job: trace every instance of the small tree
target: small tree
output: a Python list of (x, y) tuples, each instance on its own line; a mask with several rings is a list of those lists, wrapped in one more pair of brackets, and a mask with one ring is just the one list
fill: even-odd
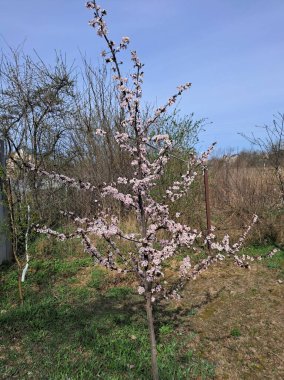
[[(92, 256), (96, 262), (110, 270), (135, 276), (138, 282), (137, 291), (144, 298), (147, 315), (151, 347), (152, 379), (158, 380), (157, 352), (153, 312), (153, 304), (163, 297), (179, 298), (179, 292), (187, 280), (194, 278), (212, 264), (223, 260), (227, 257), (233, 259), (237, 265), (248, 268), (252, 258), (245, 256), (240, 257), (237, 254), (252, 226), (258, 220), (255, 215), (251, 224), (235, 244), (231, 245), (227, 234), (221, 242), (216, 242), (212, 230), (205, 240), (200, 232), (178, 221), (179, 213), (172, 217), (170, 211), (170, 204), (176, 201), (186, 194), (197, 174), (197, 168), (203, 168), (212, 149), (213, 145), (199, 157), (192, 154), (188, 156), (188, 170), (166, 190), (163, 201), (159, 203), (154, 199), (152, 190), (166, 169), (172, 147), (168, 134), (152, 134), (151, 131), (168, 109), (184, 91), (190, 88), (191, 84), (187, 83), (177, 88), (177, 93), (145, 120), (142, 115), (141, 99), (142, 95), (143, 67), (135, 51), (130, 52), (134, 70), (128, 77), (122, 76), (119, 54), (129, 46), (129, 37), (123, 37), (120, 43), (116, 44), (109, 37), (105, 20), (106, 12), (94, 1), (86, 4), (87, 8), (94, 12), (94, 17), (89, 24), (97, 30), (97, 34), (105, 40), (108, 49), (102, 53), (114, 73), (113, 78), (117, 85), (121, 112), (121, 130), (115, 133), (115, 139), (120, 149), (131, 156), (129, 177), (118, 177), (116, 181), (96, 187), (88, 182), (84, 182), (59, 174), (38, 169), (34, 163), (26, 163), (25, 166), (39, 175), (46, 176), (82, 191), (89, 191), (95, 193), (97, 200), (97, 215), (90, 219), (77, 216), (71, 212), (62, 212), (75, 223), (76, 227), (73, 233), (67, 234), (59, 233), (47, 227), (36, 226), (37, 231), (62, 240), (80, 237), (86, 252)], [(190, 256), (184, 257), (180, 264), (178, 281), (165, 282), (164, 262), (169, 260), (183, 247), (192, 250), (200, 241), (205, 244), (209, 243), (210, 249), (208, 256), (200, 260), (196, 265), (192, 265)], [(104, 210), (99, 204), (104, 197), (121, 203), (128, 212), (135, 216), (136, 222), (131, 233), (124, 232), (117, 216)], [(94, 241), (93, 236), (104, 240), (109, 247), (107, 251), (99, 251)], [(95, 133), (104, 140), (107, 132), (98, 127)], [(127, 243), (127, 252), (123, 248), (123, 242)], [(153, 146), (157, 152), (155, 155), (151, 154)]]

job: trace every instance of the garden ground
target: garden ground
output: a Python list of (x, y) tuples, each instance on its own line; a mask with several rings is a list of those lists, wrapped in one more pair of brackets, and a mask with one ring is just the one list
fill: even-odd
[[(116, 380), (150, 380), (150, 357), (146, 319), (142, 300), (132, 288), (133, 284), (124, 278), (119, 279), (92, 265), (91, 259), (80, 253), (74, 254), (70, 245), (63, 250), (59, 243), (50, 251), (50, 246), (42, 248), (45, 243), (43, 239), (34, 250), (27, 279), (24, 285), (25, 302), (21, 308), (18, 304), (16, 271), (14, 265), (1, 266), (0, 331), (0, 379), (51, 379), (62, 380), (93, 379)], [(241, 269), (227, 262), (211, 268), (189, 283), (182, 293), (182, 301), (163, 302), (156, 309), (156, 328), (158, 341), (160, 380), (217, 379), (284, 379), (284, 312), (283, 308), (284, 264), (284, 251), (270, 259), (253, 263), (251, 270)], [(271, 247), (253, 247), (246, 250), (255, 255), (268, 252)]]

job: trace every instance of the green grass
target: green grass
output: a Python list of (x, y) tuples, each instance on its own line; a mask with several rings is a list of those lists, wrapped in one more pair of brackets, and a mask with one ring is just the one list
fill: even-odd
[[(284, 250), (279, 248), (278, 247), (279, 251), (272, 257), (270, 258), (266, 258), (261, 262), (270, 269), (279, 271), (279, 277), (284, 278)], [(242, 249), (241, 254), (247, 254), (253, 256), (265, 255), (272, 251), (276, 247), (272, 245), (268, 246), (257, 246), (247, 247)]]
[[(1, 333), (0, 344), (0, 379), (50, 379), (59, 380), (95, 379), (114, 380), (135, 379), (146, 380), (150, 379), (150, 356), (148, 331), (144, 306), (141, 298), (128, 286), (113, 286), (105, 271), (97, 267), (93, 267), (92, 261), (87, 257), (70, 257), (70, 252), (57, 249), (57, 255), (41, 255), (35, 253), (31, 260), (26, 282), (23, 284), (25, 300), (23, 307), (18, 306), (16, 267), (8, 265), (1, 267), (0, 328)], [(209, 379), (214, 377), (214, 366), (188, 347), (193, 335), (180, 335), (176, 333), (170, 323), (165, 322), (163, 317), (163, 326), (157, 319), (157, 330), (160, 375), (162, 380), (187, 379)], [(92, 268), (87, 281), (80, 281), (82, 273), (88, 268)]]
[(99, 267), (95, 269), (97, 270), (93, 270), (91, 274), (91, 278), (89, 282), (88, 281), (88, 286), (98, 290), (102, 289), (104, 285), (106, 282), (106, 273)]
[(284, 252), (283, 250), (279, 252), (274, 256), (268, 260), (267, 260), (266, 264), (269, 269), (273, 269), (280, 270), (280, 273), (283, 278), (284, 278)]
[(240, 332), (239, 328), (233, 328), (230, 332), (230, 334), (231, 336), (236, 338), (241, 336), (241, 332)]
[[(257, 245), (253, 245), (251, 246), (242, 248), (240, 252), (242, 254), (248, 254), (253, 256), (264, 255), (268, 253), (274, 249), (274, 248), (278, 248), (275, 245), (269, 245), (263, 246)], [(279, 248), (278, 249), (280, 250), (276, 255), (279, 255), (279, 252), (282, 254), (284, 253), (283, 249)]]

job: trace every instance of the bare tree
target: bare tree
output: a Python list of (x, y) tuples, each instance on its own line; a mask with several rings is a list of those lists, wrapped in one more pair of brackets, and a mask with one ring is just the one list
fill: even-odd
[(9, 159), (7, 169), (5, 185), (9, 207), (10, 225), (12, 236), (14, 255), (24, 250), (23, 230), (25, 230), (26, 210), (27, 203), (31, 202), (33, 212), (40, 216), (46, 215), (50, 201), (43, 201), (43, 197), (49, 196), (44, 190), (47, 186), (47, 182), (44, 182), (35, 175), (28, 175), (17, 168), (16, 162), (30, 160), (39, 168), (52, 168), (59, 159), (62, 167), (62, 158), (68, 150), (70, 138), (69, 127), (69, 120), (72, 113), (73, 91), (73, 81), (70, 70), (61, 56), (57, 56), (53, 67), (47, 65), (37, 56), (33, 59), (19, 50), (10, 49), (9, 54), (2, 54), (0, 64), (0, 135), (5, 142)]
[(263, 153), (265, 158), (269, 165), (271, 165), (275, 173), (278, 182), (282, 204), (284, 204), (284, 175), (283, 171), (284, 159), (284, 113), (279, 112), (274, 118), (271, 125), (266, 125), (258, 127), (264, 129), (264, 137), (259, 137), (253, 133), (249, 136), (242, 134), (251, 144), (259, 149)]

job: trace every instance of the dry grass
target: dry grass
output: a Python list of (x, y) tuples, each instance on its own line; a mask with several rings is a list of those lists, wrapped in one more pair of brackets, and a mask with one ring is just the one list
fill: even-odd
[(250, 241), (261, 243), (276, 242), (280, 244), (284, 244), (284, 208), (281, 202), (281, 194), (277, 180), (272, 167), (266, 166), (250, 165), (241, 157), (235, 163), (229, 163), (224, 160), (213, 160), (209, 171), (210, 181), (210, 195), (212, 207), (212, 221), (219, 229), (229, 233), (233, 237), (237, 237), (244, 225), (250, 221), (254, 213), (259, 216), (259, 223)]
[(216, 379), (220, 380), (259, 379), (284, 379), (284, 316), (283, 303), (284, 299), (283, 284), (278, 282), (279, 274), (262, 265), (256, 265), (249, 271), (236, 267), (231, 264), (224, 264), (220, 267), (214, 267), (203, 274), (195, 281), (190, 283), (183, 293), (183, 301), (175, 306), (179, 312), (178, 325), (178, 331), (185, 335), (193, 334), (194, 338), (190, 344), (191, 348), (216, 365)]

